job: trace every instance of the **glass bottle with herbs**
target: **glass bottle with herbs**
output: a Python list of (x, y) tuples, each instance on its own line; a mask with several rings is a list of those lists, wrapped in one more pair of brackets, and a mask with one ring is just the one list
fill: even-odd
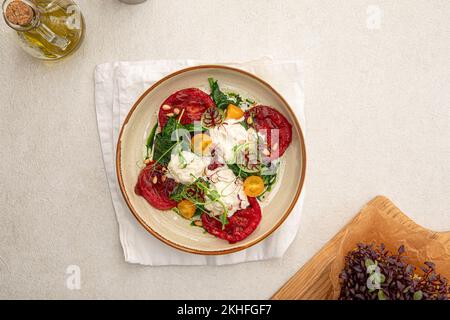
[(34, 57), (46, 60), (56, 60), (65, 57), (76, 50), (80, 45), (83, 39), (85, 28), (83, 17), (77, 4), (72, 0), (4, 0), (3, 5), (3, 16), (8, 26), (17, 31), (18, 36), (21, 47), (28, 53)]

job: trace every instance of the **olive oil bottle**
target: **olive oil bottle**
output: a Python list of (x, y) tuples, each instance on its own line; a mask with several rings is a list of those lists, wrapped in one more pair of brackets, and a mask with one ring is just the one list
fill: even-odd
[(84, 19), (78, 6), (73, 0), (4, 0), (3, 5), (3, 15), (6, 22), (10, 27), (17, 31), (21, 46), (25, 51), (34, 57), (46, 60), (57, 60), (67, 56), (78, 48), (83, 40), (85, 29)]

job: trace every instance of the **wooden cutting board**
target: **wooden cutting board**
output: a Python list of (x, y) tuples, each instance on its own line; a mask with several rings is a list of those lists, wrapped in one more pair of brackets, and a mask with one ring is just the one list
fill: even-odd
[(446, 245), (450, 246), (450, 232), (434, 232), (420, 226), (415, 223), (403, 213), (388, 199), (382, 196), (377, 196), (366, 205), (350, 223), (349, 223), (333, 238), (308, 262), (280, 289), (273, 295), (272, 300), (328, 300), (333, 298), (332, 285), (329, 276), (332, 264), (335, 260), (342, 239), (347, 231), (354, 226), (356, 221), (364, 215), (368, 215), (383, 214), (394, 221), (399, 222), (413, 232), (421, 232), (424, 237), (438, 240)]

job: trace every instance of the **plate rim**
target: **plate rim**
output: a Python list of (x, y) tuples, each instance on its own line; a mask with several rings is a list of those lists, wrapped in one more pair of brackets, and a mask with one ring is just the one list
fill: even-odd
[[(257, 76), (251, 73), (238, 68), (228, 66), (211, 64), (200, 65), (184, 68), (167, 75), (156, 82), (151, 86), (138, 98), (129, 111), (121, 127), (117, 142), (116, 153), (116, 174), (120, 190), (125, 201), (132, 214), (145, 229), (156, 238), (169, 246), (182, 251), (195, 254), (209, 256), (230, 254), (247, 249), (266, 239), (281, 226), (291, 213), (297, 203), (304, 185), (306, 174), (307, 157), (305, 141), (303, 131), (297, 116), (290, 105), (279, 92), (272, 87), (269, 83)], [(218, 250), (203, 250), (191, 248), (177, 243), (168, 239), (151, 228), (140, 216), (134, 208), (125, 189), (121, 168), (121, 156), (122, 138), (124, 130), (134, 112), (148, 94), (168, 80), (181, 74), (202, 69), (219, 69), (231, 71), (239, 73), (254, 79), (259, 82), (269, 90), (283, 102), (294, 119), (299, 135), (299, 142), (302, 153), (302, 165), (300, 181), (295, 195), (291, 203), (288, 208), (283, 214), (282, 218), (268, 231), (256, 239), (247, 244), (228, 249)]]

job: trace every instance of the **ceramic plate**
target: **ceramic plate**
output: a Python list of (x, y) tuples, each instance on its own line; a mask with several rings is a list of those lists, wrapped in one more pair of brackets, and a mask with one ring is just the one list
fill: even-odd
[[(241, 70), (222, 66), (198, 66), (176, 72), (162, 79), (147, 90), (138, 100), (130, 111), (123, 124), (118, 141), (116, 168), (120, 187), (124, 197), (132, 213), (148, 232), (171, 247), (192, 253), (210, 255), (217, 255), (230, 253), (249, 248), (267, 237), (279, 227), (291, 212), (300, 194), (305, 177), (306, 159), (305, 146), (301, 129), (297, 119), (286, 101), (269, 84), (255, 76)], [(134, 189), (140, 171), (143, 165), (145, 143), (151, 129), (157, 121), (157, 113), (162, 102), (173, 93), (181, 89), (192, 87), (196, 87), (209, 92), (208, 77), (216, 78), (223, 89), (232, 89), (246, 96), (254, 98), (260, 104), (272, 106), (283, 114), (293, 126), (293, 132), (292, 142), (283, 157), (285, 162), (284, 169), (280, 177), (280, 187), (272, 197), (272, 201), (262, 208), (262, 219), (260, 224), (254, 232), (247, 238), (240, 242), (232, 244), (204, 232), (202, 228), (192, 227), (189, 221), (171, 211), (160, 211), (150, 206), (144, 198), (136, 195)]]

